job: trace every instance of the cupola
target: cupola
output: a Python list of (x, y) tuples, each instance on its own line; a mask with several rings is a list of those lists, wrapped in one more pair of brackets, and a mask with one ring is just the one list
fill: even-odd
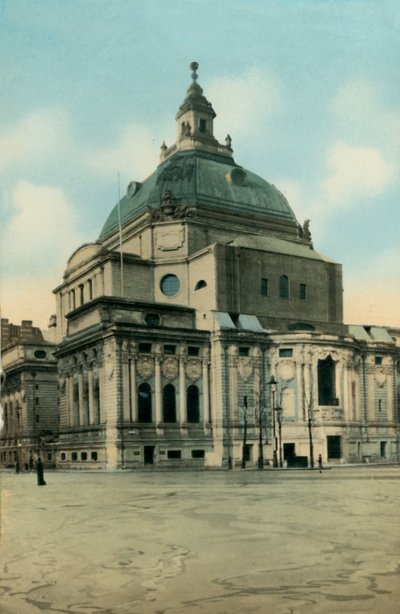
[(176, 117), (177, 138), (175, 144), (169, 148), (163, 143), (160, 156), (162, 162), (177, 151), (185, 151), (195, 149), (224, 155), (232, 158), (231, 138), (228, 134), (225, 145), (220, 144), (214, 136), (213, 131), (213, 121), (216, 115), (211, 103), (206, 98), (203, 94), (203, 90), (197, 82), (198, 77), (197, 70), (200, 65), (196, 62), (190, 63), (192, 82), (187, 91), (187, 96), (179, 108)]

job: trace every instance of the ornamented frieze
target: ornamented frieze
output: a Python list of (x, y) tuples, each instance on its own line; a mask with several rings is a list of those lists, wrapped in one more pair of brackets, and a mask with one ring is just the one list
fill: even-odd
[(137, 362), (137, 371), (140, 376), (144, 379), (148, 379), (153, 376), (154, 372), (154, 364), (153, 360), (149, 357), (140, 357)]
[(202, 372), (202, 366), (200, 361), (198, 360), (193, 359), (189, 359), (186, 364), (186, 375), (191, 381), (195, 381), (201, 378)]
[(178, 374), (178, 368), (179, 370), (177, 358), (169, 357), (163, 360), (162, 367), (162, 373), (164, 377), (170, 380), (172, 380), (176, 378)]

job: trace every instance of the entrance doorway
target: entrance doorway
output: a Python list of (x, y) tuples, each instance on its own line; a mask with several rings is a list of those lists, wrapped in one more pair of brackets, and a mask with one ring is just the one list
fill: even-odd
[(245, 444), (244, 451), (244, 458), (245, 462), (249, 462), (251, 459), (253, 445), (251, 444)]
[(341, 436), (327, 436), (327, 453), (328, 459), (339, 459), (342, 457), (341, 446)]
[(155, 446), (144, 446), (144, 464), (150, 465), (154, 464), (154, 452)]
[(285, 461), (294, 457), (295, 457), (295, 443), (284, 443), (283, 446), (283, 457)]

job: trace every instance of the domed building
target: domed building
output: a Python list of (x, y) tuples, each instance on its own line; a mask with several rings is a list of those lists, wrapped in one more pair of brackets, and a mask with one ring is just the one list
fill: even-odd
[(159, 467), (207, 467), (311, 465), (320, 453), (324, 462), (356, 462), (380, 459), (398, 459), (399, 418), (397, 404), (399, 349), (386, 329), (378, 327), (347, 327), (343, 322), (341, 266), (313, 249), (308, 220), (300, 225), (284, 195), (273, 185), (235, 162), (229, 134), (222, 145), (214, 136), (213, 125), (216, 113), (197, 82), (197, 63), (191, 63), (192, 81), (176, 117), (176, 142), (171, 146), (161, 145), (160, 163), (152, 175), (143, 181), (131, 181), (123, 198), (111, 211), (96, 242), (82, 245), (69, 259), (62, 284), (56, 289), (58, 358), (60, 401), (60, 435), (57, 453), (58, 467), (130, 469), (153, 465)]

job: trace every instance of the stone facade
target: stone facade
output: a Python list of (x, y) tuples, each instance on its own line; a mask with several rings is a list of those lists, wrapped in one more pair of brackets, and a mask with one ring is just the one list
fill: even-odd
[(112, 210), (96, 242), (79, 247), (69, 259), (62, 283), (55, 290), (57, 307), (56, 330), (60, 418), (56, 457), (59, 468), (130, 469), (146, 467), (214, 467), (312, 464), (319, 455), (328, 463), (399, 461), (399, 334), (381, 327), (346, 326), (343, 321), (341, 266), (314, 250), (308, 221), (300, 225), (284, 196), (271, 184), (235, 163), (230, 135), (223, 145), (213, 135), (214, 111), (197, 82), (197, 65), (192, 63), (193, 81), (177, 114), (177, 140), (172, 146), (161, 145), (160, 165), (145, 182), (130, 181), (125, 196)]
[(23, 469), (32, 468), (34, 461), (39, 454), (49, 467), (55, 465), (54, 443), (58, 436), (58, 390), (57, 365), (54, 356), (55, 345), (44, 339), (40, 329), (33, 327), (31, 321), (23, 321), (21, 325), (10, 324), (8, 320), (2, 319), (2, 361), (4, 372), (4, 378), (1, 388), (2, 423), (0, 435), (0, 462), (3, 467)]

